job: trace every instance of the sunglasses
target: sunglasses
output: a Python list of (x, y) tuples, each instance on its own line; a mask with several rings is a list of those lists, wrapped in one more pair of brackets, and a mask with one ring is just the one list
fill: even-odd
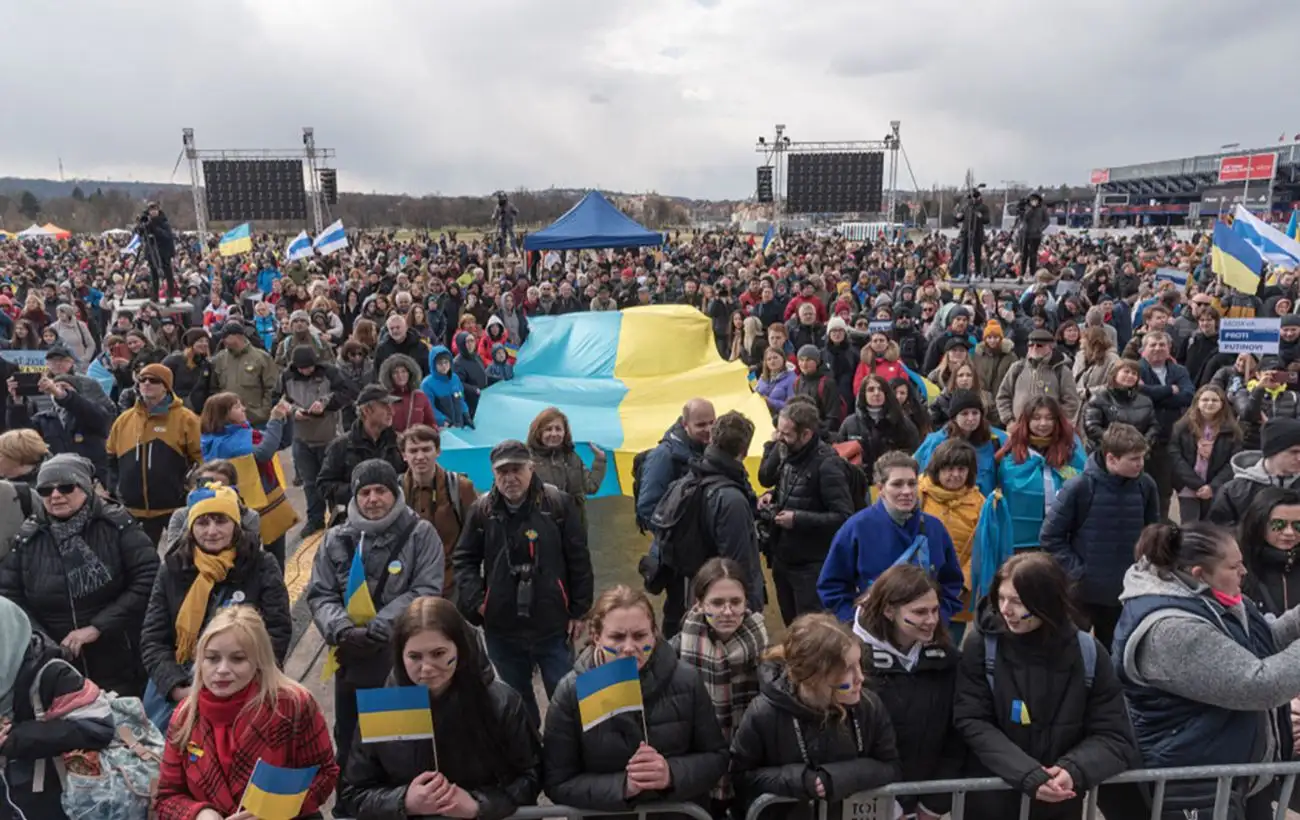
[(139, 384), (154, 384), (161, 385), (165, 383), (162, 380), (154, 377), (150, 377), (146, 376), (138, 379)]
[(1274, 533), (1280, 533), (1289, 528), (1298, 535), (1300, 535), (1300, 521), (1280, 519), (1275, 518), (1269, 520), (1268, 525), (1270, 531)]
[(36, 488), (36, 492), (43, 498), (48, 498), (57, 490), (62, 496), (68, 496), (78, 489), (77, 484), (67, 483), (61, 484), (43, 486)]

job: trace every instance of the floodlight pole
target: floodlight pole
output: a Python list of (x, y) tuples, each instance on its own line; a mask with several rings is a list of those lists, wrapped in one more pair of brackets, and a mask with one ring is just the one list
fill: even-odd
[(195, 147), (194, 128), (183, 128), (183, 137), (184, 153), (190, 170), (191, 186), (195, 215), (197, 233), (202, 247), (206, 247), (207, 239), (207, 220), (206, 207), (201, 187), (201, 174), (198, 153)]
[(888, 209), (885, 221), (892, 229), (896, 216), (898, 162), (900, 145), (900, 120), (890, 121), (891, 137), (887, 142), (887, 146), (890, 153)]

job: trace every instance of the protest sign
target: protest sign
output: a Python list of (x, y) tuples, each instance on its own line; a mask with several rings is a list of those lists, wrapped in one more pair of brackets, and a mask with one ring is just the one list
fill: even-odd
[(1226, 318), (1221, 321), (1219, 335), (1219, 353), (1277, 354), (1279, 350), (1281, 320), (1277, 318)]

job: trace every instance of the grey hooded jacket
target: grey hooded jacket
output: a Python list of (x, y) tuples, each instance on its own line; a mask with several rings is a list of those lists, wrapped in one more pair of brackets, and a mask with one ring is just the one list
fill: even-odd
[(1215, 495), (1209, 513), (1209, 520), (1221, 526), (1235, 527), (1244, 515), (1255, 495), (1264, 487), (1273, 486), (1288, 488), (1300, 488), (1300, 475), (1290, 476), (1274, 476), (1265, 471), (1263, 453), (1257, 450), (1249, 450), (1238, 453), (1230, 461), (1234, 477), (1225, 483)]

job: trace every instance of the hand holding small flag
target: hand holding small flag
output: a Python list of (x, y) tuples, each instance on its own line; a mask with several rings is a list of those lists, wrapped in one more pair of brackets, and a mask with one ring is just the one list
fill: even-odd
[(671, 786), (671, 771), (666, 759), (656, 750), (643, 741), (626, 765), (626, 796), (630, 798), (640, 793), (664, 790)]
[(260, 820), (294, 820), (299, 814), (319, 767), (312, 767), (297, 769), (280, 768), (267, 763), (263, 760), (258, 760), (243, 795), (241, 806), (245, 813)]

